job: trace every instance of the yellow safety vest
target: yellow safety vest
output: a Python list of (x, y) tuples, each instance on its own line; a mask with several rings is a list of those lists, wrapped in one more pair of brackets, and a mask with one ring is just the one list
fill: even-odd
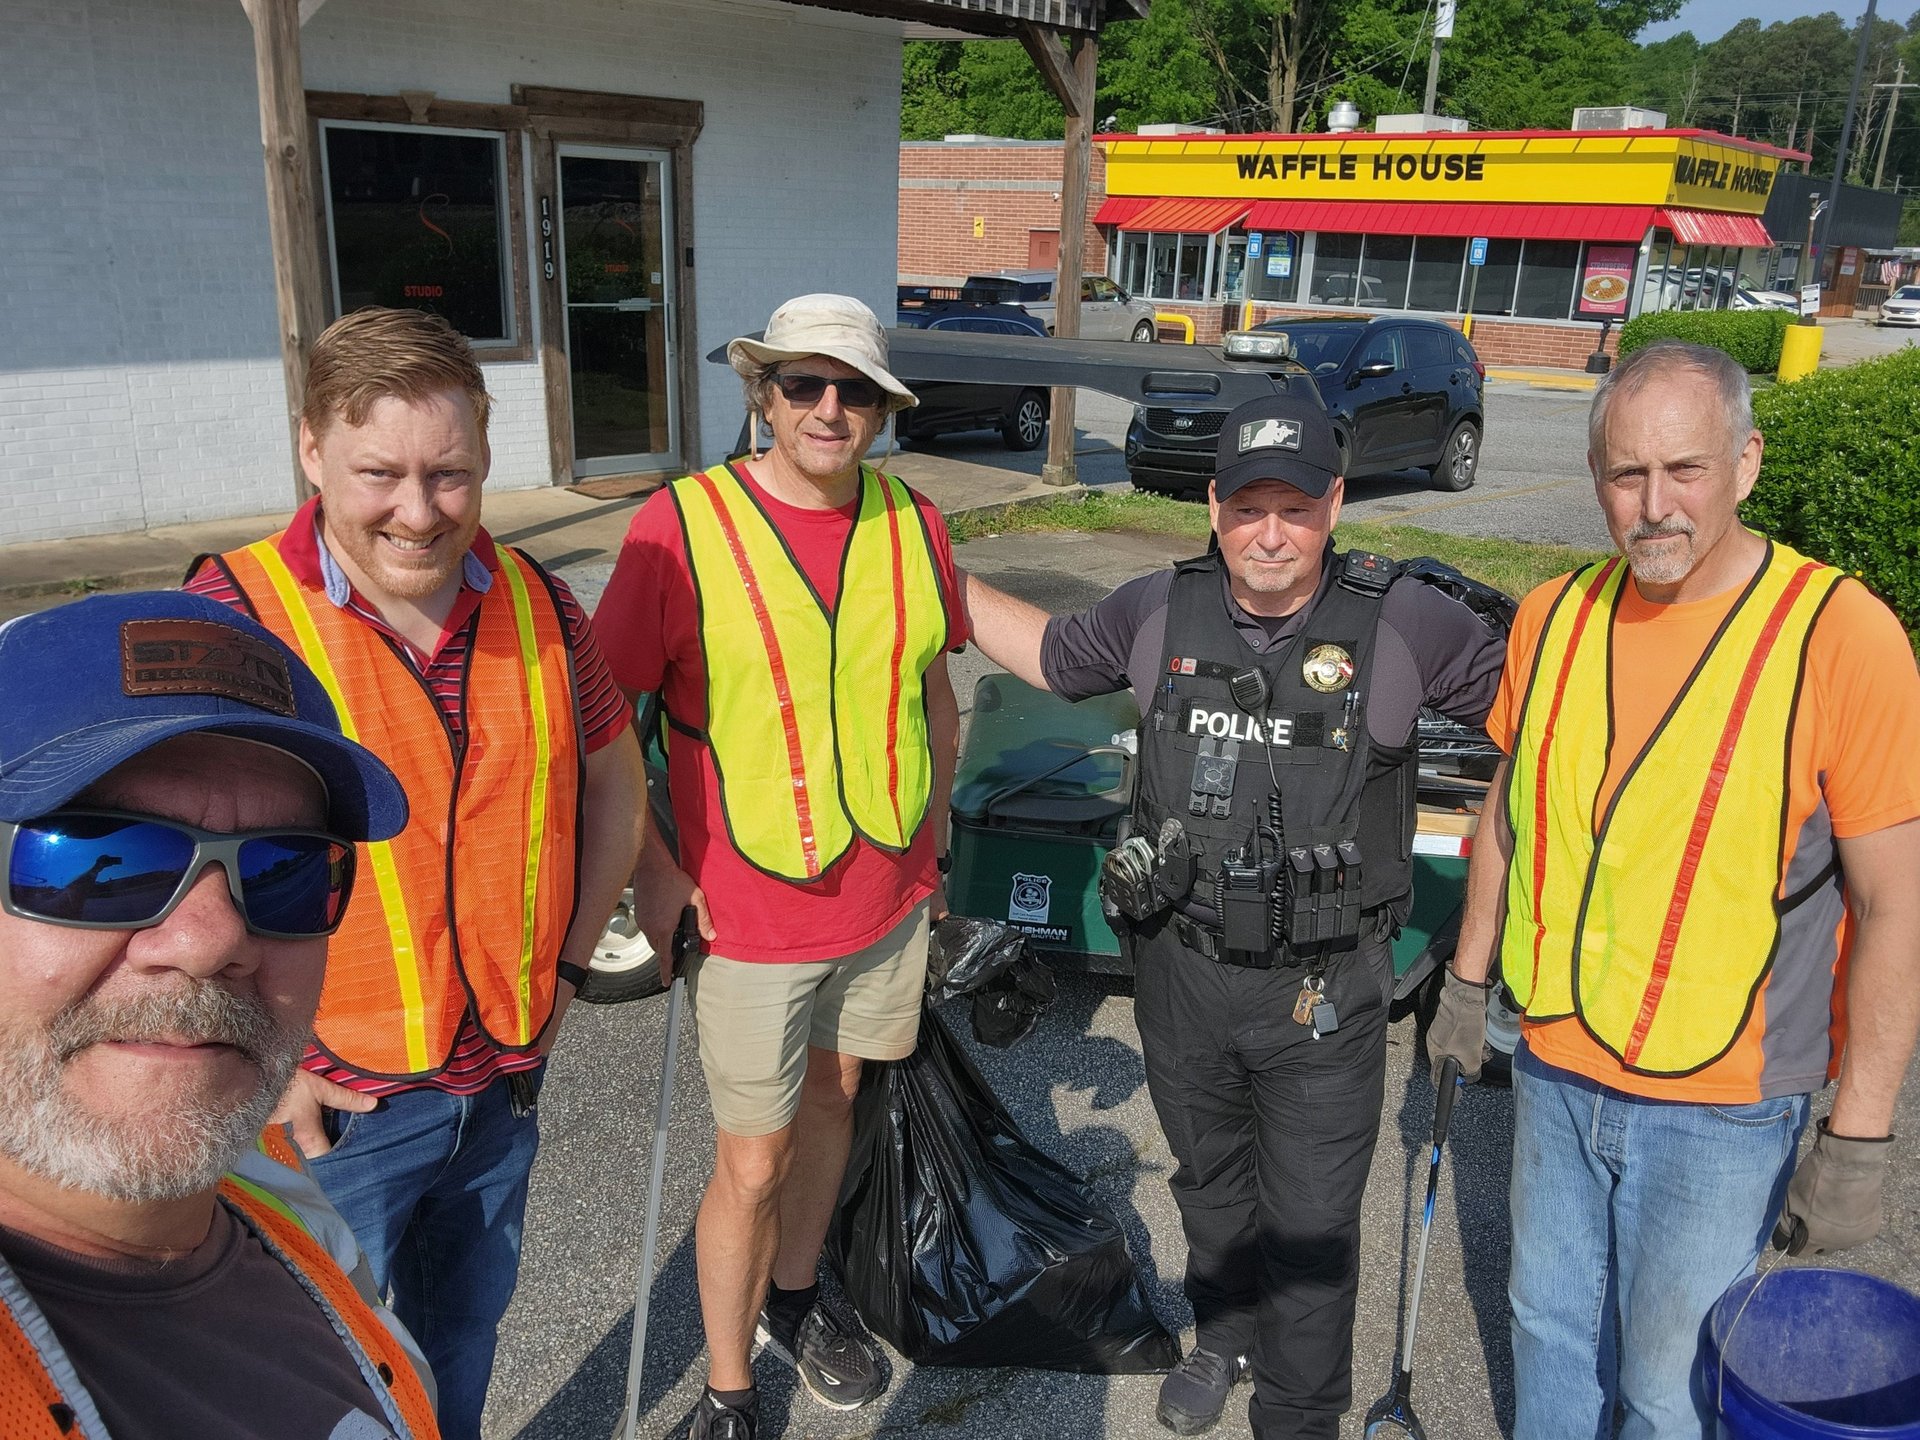
[(711, 749), (729, 839), (747, 863), (779, 879), (815, 881), (850, 847), (856, 835), (887, 851), (905, 851), (927, 814), (933, 773), (922, 678), (945, 646), (949, 625), (931, 540), (911, 495), (900, 481), (863, 466), (860, 503), (842, 561), (839, 595), (831, 608), (819, 597), (749, 488), (723, 464), (671, 484), (698, 601), (707, 704), (707, 728), (697, 736)]
[(1619, 557), (1576, 573), (1554, 604), (1542, 633), (1518, 723), (1507, 798), (1514, 839), (1501, 952), (1503, 975), (1532, 1021), (1577, 1017), (1588, 1033), (1630, 1071), (1655, 1076), (1689, 1075), (1722, 1057), (1737, 1040), (1775, 956), (1788, 855), (1785, 833), (1789, 751), (1804, 657), (1812, 627), (1841, 573), (1772, 543), (1760, 567), (1602, 812), (1597, 808), (1613, 742), (1610, 709), (1611, 628), (1629, 569)]

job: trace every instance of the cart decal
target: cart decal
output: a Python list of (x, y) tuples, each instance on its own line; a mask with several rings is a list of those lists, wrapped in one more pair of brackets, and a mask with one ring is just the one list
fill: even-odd
[(1009, 902), (1008, 921), (1017, 923), (1044, 924), (1050, 919), (1050, 895), (1053, 878), (1048, 875), (1016, 873), (1012, 878), (1012, 888)]

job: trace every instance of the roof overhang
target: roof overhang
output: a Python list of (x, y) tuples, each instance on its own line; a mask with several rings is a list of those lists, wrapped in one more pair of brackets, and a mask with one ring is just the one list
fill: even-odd
[(1094, 34), (1109, 20), (1145, 17), (1151, 0), (786, 0), (791, 3), (854, 14), (902, 21), (921, 33), (910, 38), (1013, 38), (1023, 24), (1066, 33)]

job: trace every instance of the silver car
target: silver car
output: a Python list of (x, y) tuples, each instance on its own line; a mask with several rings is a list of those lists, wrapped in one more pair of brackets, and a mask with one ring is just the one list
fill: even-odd
[[(1133, 297), (1106, 276), (1086, 275), (1081, 280), (1080, 334), (1082, 338), (1152, 341), (1157, 337), (1153, 304)], [(1054, 294), (1056, 272), (1048, 270), (1013, 270), (969, 275), (961, 290), (962, 298), (968, 302), (1016, 305), (1038, 320), (1050, 334), (1054, 333), (1056, 309)]]
[(1890, 293), (1880, 305), (1877, 324), (1884, 325), (1920, 326), (1920, 283), (1902, 286)]

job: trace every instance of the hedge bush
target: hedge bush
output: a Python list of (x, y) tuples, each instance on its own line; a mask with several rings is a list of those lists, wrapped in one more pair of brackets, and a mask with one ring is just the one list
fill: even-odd
[(1780, 311), (1660, 311), (1630, 319), (1620, 332), (1619, 351), (1622, 357), (1656, 340), (1671, 338), (1724, 350), (1750, 373), (1772, 373), (1778, 369), (1784, 333), (1795, 318)]
[(1890, 604), (1920, 649), (1920, 443), (1920, 348), (1907, 347), (1883, 359), (1818, 372), (1801, 381), (1755, 394), (1755, 418), (1767, 441), (1761, 477), (1741, 512), (1748, 523), (1810, 556), (1852, 572)]

